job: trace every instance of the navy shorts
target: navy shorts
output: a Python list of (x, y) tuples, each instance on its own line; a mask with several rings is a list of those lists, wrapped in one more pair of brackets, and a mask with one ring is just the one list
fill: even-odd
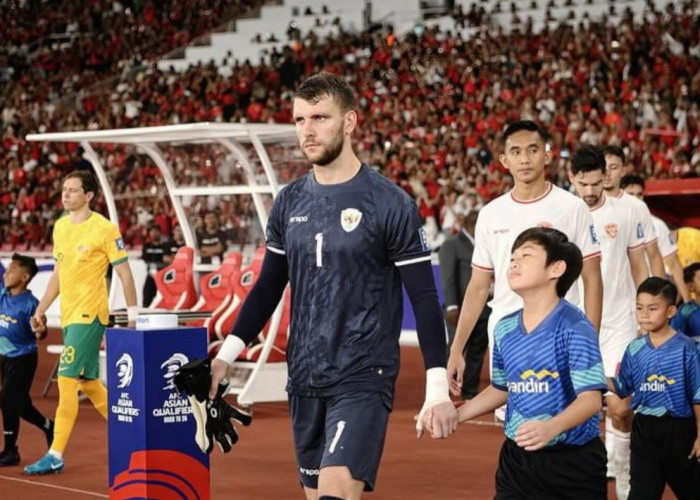
[(377, 392), (349, 392), (321, 398), (299, 396), (290, 394), (289, 403), (296, 455), (300, 479), (303, 486), (314, 489), (318, 489), (318, 478), (321, 468), (329, 466), (347, 466), (353, 478), (365, 482), (365, 491), (373, 491), (385, 440), (388, 420), (391, 409), (391, 401), (387, 395)]

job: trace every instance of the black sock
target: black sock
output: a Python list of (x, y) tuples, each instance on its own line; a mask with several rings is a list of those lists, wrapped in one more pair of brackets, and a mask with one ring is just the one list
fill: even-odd
[(4, 449), (7, 450), (12, 450), (16, 449), (17, 431), (9, 431), (5, 430), (3, 434), (4, 434), (4, 444), (5, 442)]
[(21, 414), (22, 419), (43, 430), (46, 431), (48, 423), (48, 419), (37, 409), (30, 403), (23, 410)]

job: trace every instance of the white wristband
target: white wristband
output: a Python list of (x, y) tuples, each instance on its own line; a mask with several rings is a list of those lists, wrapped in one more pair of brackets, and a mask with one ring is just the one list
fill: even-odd
[(442, 367), (435, 367), (427, 370), (426, 373), (426, 385), (425, 402), (436, 403), (450, 401), (448, 381), (446, 369)]
[(127, 309), (127, 322), (130, 323), (135, 323), (137, 319), (138, 315), (138, 306), (128, 306)]
[(245, 348), (247, 346), (242, 339), (234, 335), (228, 335), (221, 346), (215, 359), (221, 360), (230, 365), (234, 362)]

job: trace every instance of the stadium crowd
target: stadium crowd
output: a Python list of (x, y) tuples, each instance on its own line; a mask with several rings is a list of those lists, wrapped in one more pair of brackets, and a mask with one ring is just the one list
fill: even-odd
[[(60, 177), (73, 168), (90, 168), (81, 148), (74, 144), (26, 142), (25, 135), (36, 132), (136, 127), (195, 122), (291, 123), (291, 91), (304, 76), (323, 70), (347, 76), (358, 93), (362, 109), (356, 140), (359, 158), (378, 169), (414, 196), (435, 242), (452, 231), (456, 215), (482, 205), (510, 188), (513, 182), (498, 161), (500, 138), (504, 125), (520, 118), (538, 120), (550, 133), (553, 159), (547, 176), (558, 185), (569, 188), (565, 169), (579, 142), (624, 145), (633, 171), (647, 178), (700, 176), (700, 21), (695, 3), (689, 2), (676, 9), (654, 10), (642, 19), (626, 17), (620, 22), (584, 22), (533, 33), (524, 28), (507, 34), (501, 27), (485, 25), (468, 39), (456, 32), (427, 28), (399, 36), (388, 27), (357, 33), (343, 33), (323, 41), (313, 33), (293, 33), (290, 43), (258, 65), (245, 61), (228, 61), (231, 77), (214, 63), (193, 65), (182, 73), (158, 70), (153, 59), (212, 27), (223, 11), (241, 10), (247, 2), (231, 0), (206, 3), (207, 9), (190, 9), (187, 15), (172, 2), (109, 2), (113, 9), (104, 9), (104, 1), (94, 0), (90, 10), (77, 12), (77, 2), (26, 2), (36, 10), (15, 18), (5, 5), (0, 10), (3, 34), (12, 48), (1, 56), (0, 99), (2, 126), (0, 196), (0, 242), (9, 247), (44, 248), (50, 241), (52, 226), (60, 208)], [(121, 229), (129, 247), (144, 244), (150, 223), (159, 223), (165, 236), (171, 234), (172, 215), (157, 168), (148, 158), (127, 147), (102, 145), (97, 150), (112, 177), (120, 212), (132, 214)], [(202, 146), (164, 148), (181, 184), (194, 186), (228, 184), (243, 179), (225, 152)], [(238, 196), (222, 199), (191, 197), (186, 204), (191, 217), (199, 224), (205, 211), (215, 209), (233, 244), (260, 238), (250, 197)], [(49, 29), (80, 35), (70, 50), (57, 45), (41, 48), (18, 63), (19, 46), (24, 46)], [(283, 183), (305, 171), (304, 163), (279, 151), (271, 153)], [(82, 89), (76, 107), (56, 105), (55, 98)], [(118, 76), (110, 84), (85, 90), (87, 86), (109, 76)], [(141, 61), (138, 69), (127, 73), (124, 68), (136, 59)], [(455, 26), (466, 24), (463, 12), (457, 16)], [(116, 35), (86, 36), (99, 31)]]

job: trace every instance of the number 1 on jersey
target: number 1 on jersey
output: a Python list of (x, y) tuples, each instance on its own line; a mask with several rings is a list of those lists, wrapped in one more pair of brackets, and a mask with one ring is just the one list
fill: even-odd
[(322, 267), (322, 251), (323, 237), (323, 233), (317, 233), (315, 234), (316, 246), (316, 267)]

